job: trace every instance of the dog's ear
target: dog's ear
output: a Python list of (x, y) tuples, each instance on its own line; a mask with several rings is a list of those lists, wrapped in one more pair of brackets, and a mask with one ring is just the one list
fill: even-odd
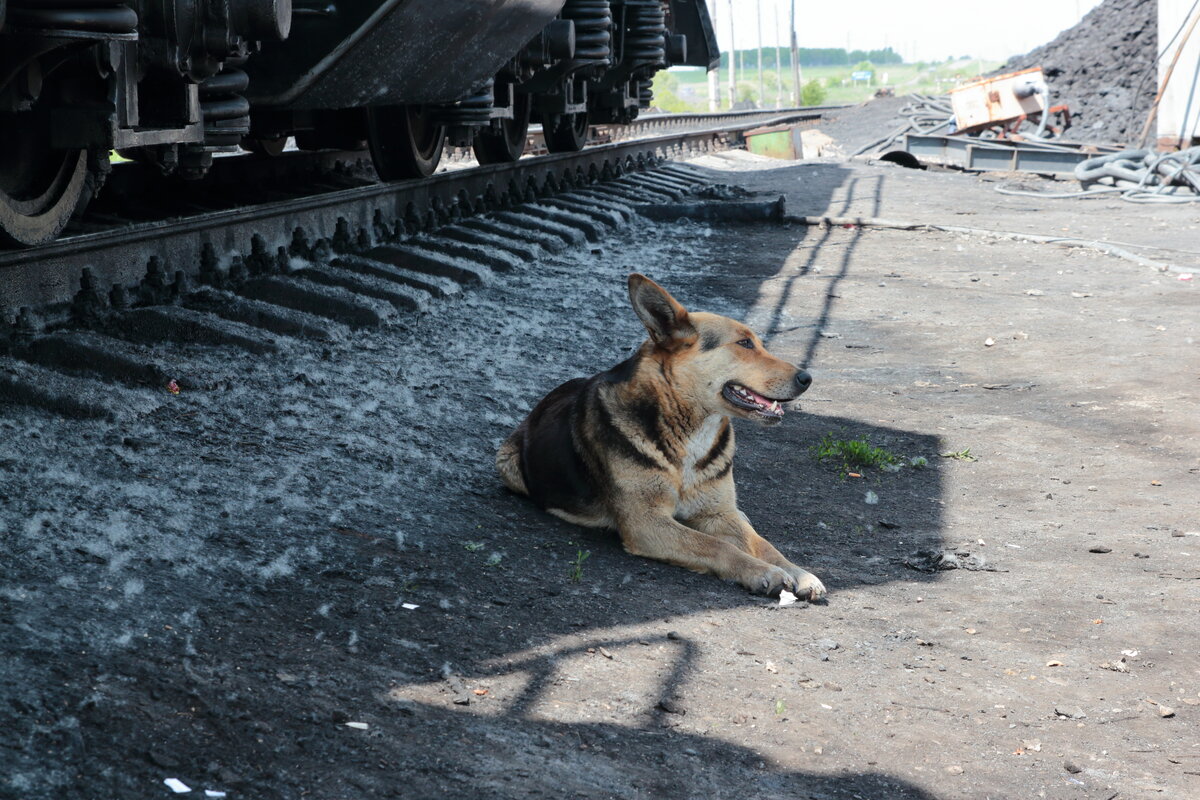
[(696, 341), (698, 333), (690, 319), (687, 310), (664, 289), (652, 280), (643, 275), (635, 273), (629, 276), (628, 282), (631, 304), (657, 346), (672, 350), (688, 346)]

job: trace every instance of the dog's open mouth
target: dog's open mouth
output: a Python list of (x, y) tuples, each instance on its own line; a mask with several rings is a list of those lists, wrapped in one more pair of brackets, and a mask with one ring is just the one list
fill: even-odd
[(781, 401), (768, 398), (742, 385), (730, 382), (725, 385), (722, 392), (724, 398), (736, 407), (754, 412), (769, 420), (781, 420), (785, 414)]

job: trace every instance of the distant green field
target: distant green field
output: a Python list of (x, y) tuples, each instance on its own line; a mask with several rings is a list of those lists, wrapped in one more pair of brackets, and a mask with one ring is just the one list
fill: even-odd
[[(801, 72), (801, 85), (816, 81), (825, 95), (819, 104), (855, 104), (870, 98), (882, 86), (892, 87), (897, 95), (912, 93), (938, 94), (997, 68), (1000, 62), (971, 59), (935, 64), (895, 64), (872, 68), (874, 78), (869, 82), (851, 80), (851, 74), (856, 67), (802, 67)], [(708, 91), (707, 76), (704, 70), (693, 68), (677, 68), (658, 73), (654, 83), (655, 105), (667, 111), (708, 111)], [(738, 99), (773, 108), (779, 95), (783, 106), (790, 106), (792, 76), (786, 68), (782, 74), (773, 69), (764, 69), (763, 80), (765, 102), (760, 102), (757, 68), (746, 68), (738, 71)], [(729, 80), (728, 71), (723, 68), (720, 72), (720, 92), (723, 108), (729, 108), (728, 86)]]

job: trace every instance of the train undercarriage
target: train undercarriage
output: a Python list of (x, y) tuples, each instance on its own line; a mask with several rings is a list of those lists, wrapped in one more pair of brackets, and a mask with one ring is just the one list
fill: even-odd
[(461, 0), (73, 0), (0, 0), (0, 246), (31, 247), (51, 242), (102, 187), (114, 154), (181, 180), (203, 180), (216, 154), (248, 150), (266, 157), (280, 154), (290, 141), (303, 150), (367, 150), (382, 180), (421, 178), (434, 172), (446, 144), (472, 148), (481, 164), (519, 159), (531, 121), (542, 125), (547, 149), (568, 152), (584, 146), (591, 123), (627, 123), (650, 103), (653, 73), (670, 65), (713, 66), (718, 55), (704, 0)]

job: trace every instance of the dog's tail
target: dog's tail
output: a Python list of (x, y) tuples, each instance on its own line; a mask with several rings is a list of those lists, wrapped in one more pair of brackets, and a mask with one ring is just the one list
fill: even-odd
[(506, 486), (514, 492), (523, 495), (529, 495), (522, 472), (521, 457), (526, 423), (522, 422), (501, 445), (496, 455), (496, 467)]

